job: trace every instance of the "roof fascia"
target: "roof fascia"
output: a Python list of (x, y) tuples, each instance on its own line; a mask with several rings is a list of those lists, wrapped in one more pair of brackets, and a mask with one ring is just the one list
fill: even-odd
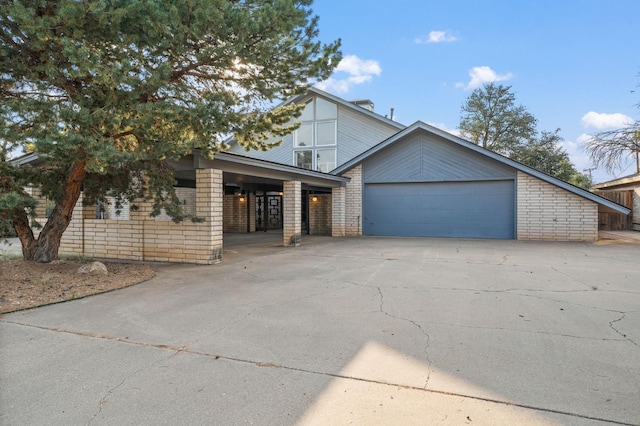
[(276, 178), (278, 175), (281, 180), (298, 180), (308, 183), (333, 187), (345, 186), (350, 180), (350, 178), (301, 168), (263, 160), (232, 153), (222, 152), (215, 154), (213, 161), (200, 156), (199, 152), (194, 152), (194, 164), (195, 168), (207, 168), (216, 167), (216, 163), (226, 163), (239, 166), (238, 170), (233, 170), (233, 167), (222, 167), (222, 171), (236, 171), (242, 173), (250, 168), (256, 171), (263, 170), (267, 171), (266, 175), (271, 178)]
[(627, 176), (593, 185), (595, 189), (599, 189), (601, 190), (610, 188), (612, 189), (619, 186), (623, 186), (636, 184), (640, 184), (640, 173), (635, 174)]
[(37, 154), (33, 152), (22, 155), (22, 156), (9, 160), (9, 163), (19, 166), (33, 163), (37, 163), (40, 160)]

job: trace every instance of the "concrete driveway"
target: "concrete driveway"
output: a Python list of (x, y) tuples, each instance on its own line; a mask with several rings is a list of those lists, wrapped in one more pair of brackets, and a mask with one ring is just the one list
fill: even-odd
[(77, 425), (200, 424), (245, 425), (342, 424), (559, 425), (640, 424), (640, 245), (603, 242), (597, 244), (403, 238), (306, 238), (300, 248), (275, 248), (243, 252), (239, 246), (220, 266), (162, 266), (157, 279), (115, 292), (0, 317), (0, 423), (10, 425)]

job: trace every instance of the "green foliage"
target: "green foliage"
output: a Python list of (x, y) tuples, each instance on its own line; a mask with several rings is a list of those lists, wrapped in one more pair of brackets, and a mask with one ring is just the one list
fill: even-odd
[[(29, 177), (33, 171), (31, 167), (17, 168), (4, 161), (0, 161), (0, 239), (17, 236), (13, 223), (13, 217), (17, 214), (25, 214), (35, 220), (35, 210), (37, 203), (29, 194), (25, 192), (24, 187), (30, 181)], [(38, 223), (34, 221), (34, 226), (37, 227)]]
[(568, 154), (561, 146), (562, 138), (559, 134), (560, 128), (553, 132), (543, 131), (537, 136), (518, 148), (513, 154), (511, 158), (537, 170), (564, 181), (586, 189), (590, 188), (592, 184), (589, 177), (577, 171), (571, 161)]
[(462, 106), (462, 114), (459, 126), (462, 135), (477, 144), (498, 153), (509, 156), (535, 135), (537, 121), (533, 115), (528, 112), (524, 106), (515, 106), (515, 96), (511, 91), (511, 87), (493, 83), (489, 83), (480, 88), (474, 90)]
[(542, 131), (538, 133), (536, 129), (537, 119), (522, 106), (515, 106), (515, 96), (511, 91), (511, 87), (491, 83), (473, 91), (463, 106), (460, 124), (461, 133), (475, 143), (549, 175), (588, 190), (593, 185), (589, 177), (577, 171), (571, 162), (568, 154), (561, 146), (562, 139), (557, 128), (555, 132)]
[[(339, 41), (325, 45), (318, 41), (317, 17), (312, 15), (311, 0), (217, 0), (205, 1), (169, 0), (4, 0), (0, 5), (0, 133), (2, 163), (6, 164), (6, 153), (15, 148), (34, 152), (47, 166), (32, 173), (6, 168), (15, 188), (28, 183), (42, 189), (42, 194), (59, 205), (69, 202), (69, 182), (80, 178), (86, 199), (91, 202), (115, 195), (120, 203), (144, 195), (154, 197), (156, 214), (163, 207), (178, 220), (185, 218), (173, 192), (174, 178), (165, 160), (180, 158), (198, 148), (208, 158), (223, 149), (227, 135), (235, 135), (241, 146), (268, 150), (267, 137), (291, 132), (291, 119), (300, 114), (300, 107), (293, 105), (273, 109), (273, 105), (303, 92), (317, 80), (326, 79), (340, 60)], [(3, 188), (0, 194), (2, 215), (10, 215), (21, 202)]]

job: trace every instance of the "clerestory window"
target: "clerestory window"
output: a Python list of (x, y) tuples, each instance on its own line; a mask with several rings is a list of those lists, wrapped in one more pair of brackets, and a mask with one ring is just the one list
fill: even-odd
[(337, 143), (337, 105), (321, 98), (310, 98), (306, 103), (300, 118), (301, 125), (294, 133), (293, 138), (294, 154), (294, 165), (308, 169), (326, 172), (332, 171), (336, 167)]

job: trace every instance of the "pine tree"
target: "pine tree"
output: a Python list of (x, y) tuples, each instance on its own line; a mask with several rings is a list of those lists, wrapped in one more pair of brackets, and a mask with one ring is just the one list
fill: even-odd
[[(144, 196), (154, 198), (154, 212), (164, 208), (178, 221), (184, 219), (173, 190), (173, 173), (165, 160), (179, 158), (198, 149), (209, 158), (224, 148), (224, 137), (233, 134), (242, 146), (268, 150), (267, 137), (291, 132), (290, 120), (301, 112), (294, 104), (273, 109), (275, 103), (304, 92), (314, 81), (326, 79), (340, 60), (339, 41), (324, 45), (318, 41), (317, 17), (312, 14), (311, 0), (83, 0), (5, 0), (0, 6), (0, 139), (3, 148), (0, 160), (0, 222), (12, 220), (21, 242), (25, 259), (46, 262), (57, 259), (59, 245), (81, 191), (89, 204), (114, 195), (118, 202)], [(23, 188), (33, 186), (56, 204), (39, 237), (35, 239), (28, 215), (34, 212), (35, 202)], [(14, 148), (35, 152), (43, 164), (39, 167), (16, 167), (7, 161), (7, 151)]]

